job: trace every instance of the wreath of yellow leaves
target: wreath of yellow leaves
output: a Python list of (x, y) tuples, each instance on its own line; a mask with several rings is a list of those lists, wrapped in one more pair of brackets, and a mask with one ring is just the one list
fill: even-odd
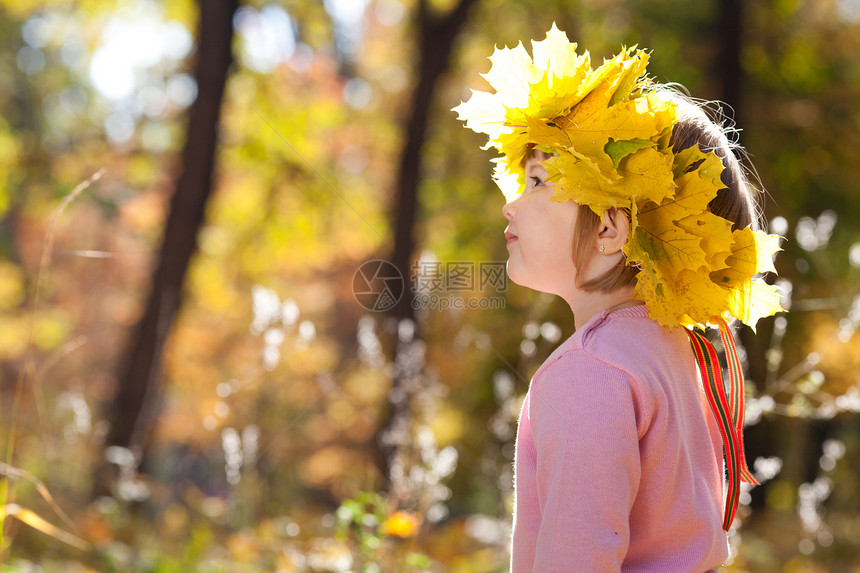
[(647, 304), (651, 317), (665, 326), (705, 327), (733, 317), (754, 328), (759, 319), (782, 311), (777, 290), (757, 275), (774, 270), (772, 261), (781, 237), (746, 228), (733, 231), (731, 222), (708, 211), (708, 205), (723, 185), (720, 180), (723, 164), (714, 152), (703, 153), (695, 146), (676, 153), (668, 144), (676, 118), (676, 104), (656, 91), (645, 71), (650, 55), (640, 49), (626, 48), (594, 70), (587, 50), (580, 56), (575, 45), (553, 24), (544, 41), (532, 42), (533, 59), (523, 47), (495, 49), (488, 74), (482, 74), (496, 92), (473, 91), (470, 99), (454, 108), (469, 129), (489, 136), (484, 149), (495, 148), (503, 155), (495, 159), (494, 178), (509, 201), (524, 190), (525, 174), (522, 165), (531, 144), (554, 155), (543, 163), (554, 186), (552, 201), (572, 201), (589, 206), (599, 217), (610, 207), (629, 209), (632, 229), (623, 250), (629, 263), (640, 268), (634, 296)]

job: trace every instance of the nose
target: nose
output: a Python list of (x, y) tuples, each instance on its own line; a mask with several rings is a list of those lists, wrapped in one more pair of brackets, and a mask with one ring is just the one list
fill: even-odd
[(518, 204), (519, 196), (517, 199), (509, 202), (504, 205), (502, 211), (504, 217), (509, 221), (511, 221), (515, 213), (516, 209), (516, 205)]

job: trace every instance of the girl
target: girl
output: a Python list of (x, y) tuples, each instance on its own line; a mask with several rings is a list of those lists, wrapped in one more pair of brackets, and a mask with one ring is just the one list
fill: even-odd
[[(456, 108), (467, 127), (489, 135), (488, 145), (501, 151), (494, 176), (509, 200), (505, 206), (509, 277), (518, 284), (563, 297), (573, 312), (576, 332), (553, 352), (533, 376), (520, 416), (516, 444), (512, 571), (704, 571), (718, 566), (729, 556), (726, 535), (736, 509), (740, 479), (755, 483), (745, 464), (742, 445), (743, 385), (739, 362), (726, 321), (734, 318), (753, 326), (759, 318), (780, 311), (777, 292), (755, 275), (772, 269), (772, 255), (778, 248), (778, 238), (752, 229), (756, 217), (747, 182), (724, 132), (689, 101), (652, 85), (645, 75), (648, 53), (626, 49), (596, 69), (554, 25), (543, 42), (533, 42), (533, 60), (521, 45), (495, 51), (487, 78), (497, 93), (473, 92), (472, 98)], [(727, 398), (714, 348), (695, 328), (719, 327), (728, 360), (731, 392)], [(723, 447), (729, 476), (723, 508)]]

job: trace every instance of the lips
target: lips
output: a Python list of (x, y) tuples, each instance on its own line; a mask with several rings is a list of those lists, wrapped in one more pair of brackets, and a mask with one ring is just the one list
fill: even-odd
[(517, 235), (507, 231), (505, 232), (506, 244), (510, 244), (518, 239)]

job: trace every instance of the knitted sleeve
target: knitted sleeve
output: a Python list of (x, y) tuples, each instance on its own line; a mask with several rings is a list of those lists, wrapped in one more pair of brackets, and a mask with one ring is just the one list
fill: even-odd
[(639, 485), (640, 475), (637, 412), (631, 378), (626, 372), (583, 351), (566, 353), (537, 376), (531, 389), (530, 416), (537, 457), (536, 478), (541, 518), (533, 570), (542, 572), (581, 571), (619, 571), (627, 550), (629, 539), (629, 514)]

